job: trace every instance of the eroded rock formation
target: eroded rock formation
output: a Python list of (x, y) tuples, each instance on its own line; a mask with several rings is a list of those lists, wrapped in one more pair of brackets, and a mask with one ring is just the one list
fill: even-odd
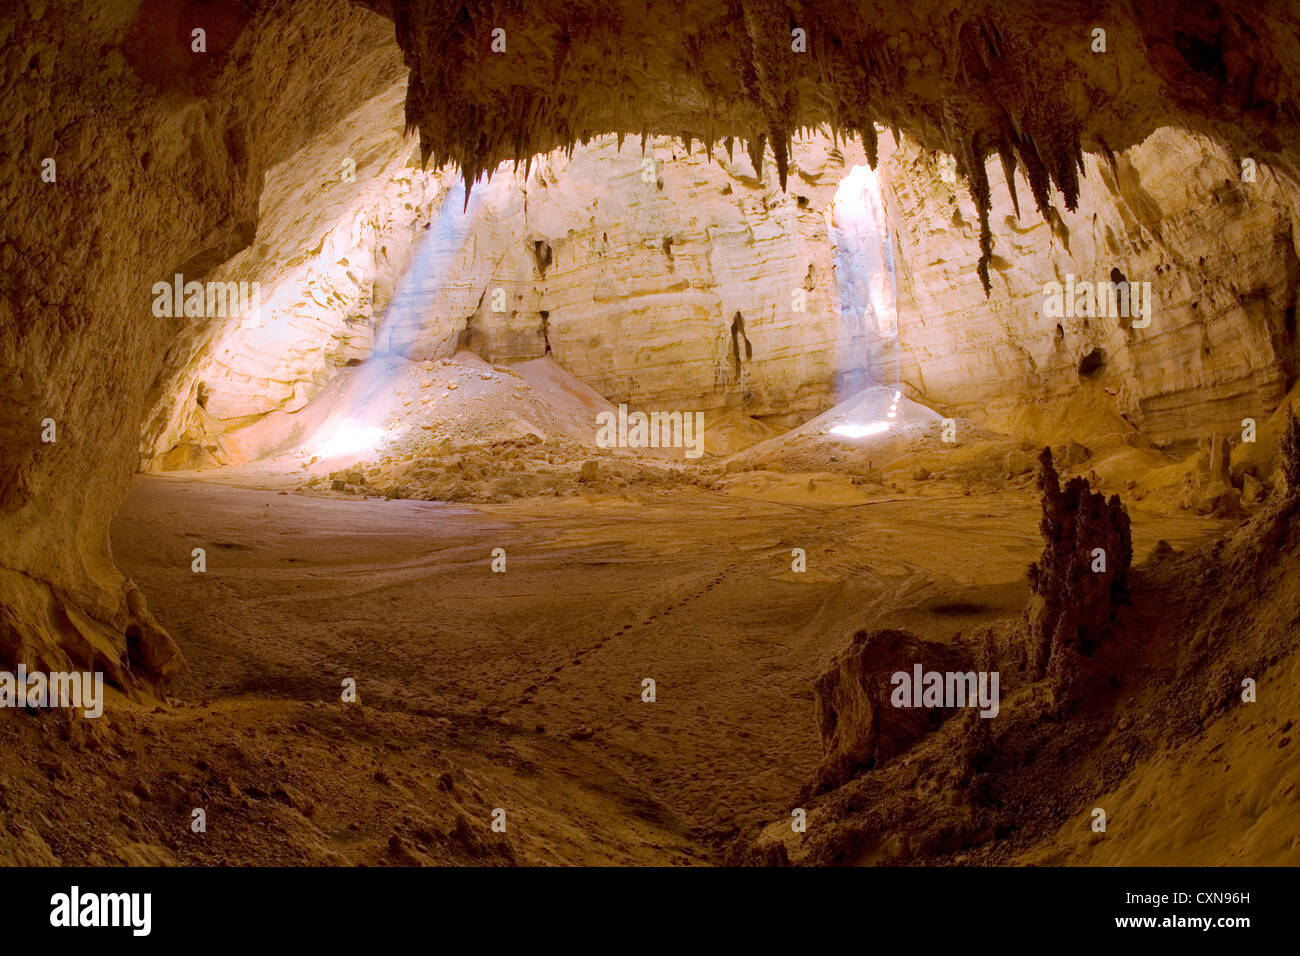
[[(640, 406), (690, 409), (743, 408), (749, 415), (810, 415), (833, 402), (838, 349), (848, 337), (832, 276), (833, 250), (828, 233), (827, 210), (841, 179), (862, 154), (835, 148), (825, 137), (813, 136), (795, 142), (790, 161), (796, 180), (787, 194), (753, 169), (747, 157), (708, 156), (663, 138), (649, 141), (645, 155), (608, 135), (572, 152), (539, 158), (529, 178), (516, 184), (504, 173), (484, 188), (497, 203), (474, 234), (480, 250), (469, 285), (474, 297), (462, 310), (436, 308), (416, 316), (413, 328), (390, 330), (413, 358), (446, 354), (460, 338), (492, 361), (517, 361), (547, 354), (612, 401)], [(792, 290), (807, 291), (805, 312), (791, 309)], [(543, 241), (549, 257), (545, 270), (538, 264), (532, 245)], [(494, 296), (502, 289), (508, 306), (496, 312)], [(739, 312), (743, 337), (732, 334)]]
[[(1138, 428), (1159, 442), (1205, 435), (1268, 414), (1295, 379), (1297, 338), (1290, 323), (1297, 294), (1293, 194), (1274, 177), (1233, 185), (1234, 170), (1220, 146), (1167, 127), (1110, 162), (1088, 156), (1078, 212), (1017, 219), (997, 161), (988, 161), (999, 245), (993, 294), (987, 298), (976, 281), (971, 209), (958, 182), (945, 182), (935, 155), (911, 142), (880, 148), (880, 165), (897, 264), (899, 318), (883, 330), (864, 322), (851, 295), (871, 268), (834, 244), (856, 224), (831, 203), (829, 235), (824, 214), (839, 177), (865, 158), (818, 135), (795, 139), (791, 160), (796, 184), (784, 195), (741, 156), (687, 154), (671, 138), (652, 138), (645, 156), (610, 137), (539, 159), (527, 180), (506, 170), (477, 191), (464, 220), (448, 178), (409, 168), (413, 144), (394, 134), (401, 105), (396, 86), (276, 168), (267, 180), (263, 239), (217, 272), (264, 278), (276, 291), (255, 329), (235, 320), (171, 355), (191, 357), (182, 377), (167, 389), (146, 433), (143, 458), (165, 468), (221, 463), (221, 432), (268, 411), (299, 409), (341, 364), (390, 350), (414, 358), (441, 357), (466, 344), (497, 363), (550, 354), (612, 400), (672, 407), (733, 408), (796, 421), (831, 404), (835, 382), (899, 381), (939, 407), (1044, 441), (1060, 439), (1052, 428), (1080, 398), (1098, 417), (1069, 416), (1085, 437), (1132, 441)], [(1047, 315), (1043, 290), (1053, 281), (1104, 281), (1116, 273), (1152, 294), (1145, 315)], [(339, 183), (336, 157), (378, 151), (381, 158), (359, 171), (359, 188)], [(306, 218), (292, 215), (307, 195), (320, 195), (325, 210)], [(809, 294), (805, 313), (792, 310), (789, 293), (802, 285)], [(427, 226), (447, 234), (430, 257)]]
[(891, 705), (892, 674), (903, 672), (910, 678), (914, 667), (919, 665), (923, 672), (964, 672), (976, 669), (970, 649), (963, 644), (926, 641), (900, 629), (858, 633), (815, 682), (814, 691), (824, 755), (816, 786), (825, 790), (845, 783), (857, 773), (882, 764), (904, 752), (956, 713), (953, 708), (901, 708)]
[(1086, 661), (1113, 632), (1116, 605), (1124, 601), (1132, 552), (1128, 515), (1115, 495), (1110, 500), (1090, 490), (1087, 480), (1076, 477), (1061, 487), (1049, 449), (1042, 450), (1038, 483), (1042, 498), (1044, 553), (1029, 569), (1031, 597), (1019, 628), (986, 630), (944, 642), (924, 640), (903, 630), (859, 632), (815, 682), (814, 691), (825, 756), (813, 790), (833, 788), (902, 754), (960, 711), (951, 705), (928, 707), (897, 706), (894, 674), (931, 673), (998, 673), (1000, 694), (1046, 678), (1052, 707), (1067, 703), (1076, 684), (1087, 679)]
[(1067, 696), (1083, 663), (1112, 632), (1114, 605), (1125, 599), (1132, 549), (1129, 517), (1116, 494), (1109, 498), (1092, 491), (1086, 478), (1074, 477), (1061, 487), (1050, 449), (1042, 450), (1038, 486), (1043, 499), (1040, 531), (1044, 540), (1043, 556), (1028, 569), (1032, 597), (1026, 613), (1026, 644), (1029, 672), (1035, 677), (1048, 676), (1059, 699)]
[[(1038, 846), (1037, 862), (1114, 863), (1173, 858), (1224, 805), (1222, 781), (1180, 784), (1185, 816), (1158, 844), (1140, 844), (1135, 858), (1133, 839), (1081, 838), (1094, 807), (1137, 820), (1163, 814), (1172, 764), (1191, 759), (1196, 767), (1245, 765), (1269, 781), (1257, 798), (1274, 785), (1283, 794), (1290, 719), (1273, 729), (1280, 742), (1261, 747), (1244, 732), (1203, 742), (1212, 722), (1253, 727), (1254, 685), (1267, 682), (1269, 693), (1289, 693), (1297, 640), (1295, 596), (1300, 566), (1300, 532), (1294, 520), (1298, 497), (1276, 496), (1250, 520), (1208, 546), (1182, 553), (1163, 543), (1126, 575), (1127, 517), (1116, 501), (1105, 501), (1081, 482), (1060, 487), (1045, 454), (1042, 474), (1045, 552), (1031, 573), (1034, 590), (1026, 616), (955, 636), (950, 644), (922, 641), (893, 631), (858, 636), (819, 680), (816, 694), (836, 711), (836, 719), (820, 719), (829, 758), (805, 792), (807, 836), (791, 834), (788, 821), (778, 821), (733, 848), (732, 860), (747, 863), (998, 863)], [(881, 731), (890, 705), (880, 678), (919, 659), (970, 667), (961, 647), (983, 647), (986, 665), (1003, 669), (1001, 711), (994, 721), (968, 711)], [(1112, 574), (1092, 573), (1085, 552), (1095, 540), (1109, 541), (1121, 558)], [(1232, 836), (1232, 853), (1249, 860), (1262, 830), (1254, 807), (1245, 811), (1247, 836)], [(1300, 475), (1300, 438), (1283, 442), (1284, 470)], [(882, 743), (892, 751), (890, 760), (871, 760)], [(1240, 830), (1240, 819), (1225, 822), (1226, 833)], [(1130, 594), (1118, 600), (1127, 577)], [(1148, 765), (1142, 755), (1162, 754)]]
[[(532, 157), (604, 135), (665, 135), (730, 151), (738, 138), (756, 171), (770, 145), (781, 186), (790, 187), (791, 143), (799, 129), (826, 124), (836, 137), (853, 130), (869, 158), (878, 156), (875, 121), (952, 155), (974, 201), (981, 284), (993, 289), (997, 245), (985, 159), (996, 154), (1010, 180), (1021, 168), (1041, 216), (1055, 222), (1056, 190), (1067, 212), (1078, 204), (1084, 149), (1108, 158), (1170, 123), (1207, 136), (1292, 183), (1296, 166), (1295, 13), (1234, 2), (1152, 6), (1063, 4), (1014, 12), (993, 1), (790, 5), (779, 0), (608, 5), (587, 0), (553, 9), (521, 3), (372, 0), (370, 10), (335, 0), (68, 7), (32, 0), (0, 17), (6, 51), (3, 78), (13, 159), (0, 173), (6, 216), (0, 251), (0, 390), (0, 540), (6, 656), (113, 661), (124, 685), (129, 664), (147, 680), (175, 653), (130, 654), (145, 625), (109, 555), (106, 530), (138, 459), (141, 428), (209, 334), (151, 314), (152, 286), (179, 273), (202, 280), (256, 242), (265, 173), (401, 80), (406, 65), (405, 123), (419, 131), (422, 157), (458, 164), (468, 183), (512, 159), (527, 173)], [(148, 423), (145, 453), (156, 454), (188, 433), (201, 458), (210, 424), (190, 410)], [(365, 340), (322, 327), (331, 360), (347, 361)], [(1248, 314), (1284, 303), (1271, 286), (1235, 296)], [(375, 293), (361, 273), (336, 287), (359, 302)], [(1240, 368), (1264, 369), (1256, 333), (1246, 337)], [(1165, 395), (1199, 384), (1179, 377), (1142, 394)], [(661, 257), (678, 261), (683, 246), (658, 236)], [(315, 350), (293, 375), (317, 378)], [(1096, 27), (1106, 29), (1106, 53), (1092, 51)], [(207, 400), (197, 380), (188, 398), (201, 409)], [(58, 164), (55, 182), (42, 177), (46, 159)], [(58, 440), (42, 441), (45, 421), (55, 423)], [(196, 50), (193, 30), (204, 29), (208, 44)]]

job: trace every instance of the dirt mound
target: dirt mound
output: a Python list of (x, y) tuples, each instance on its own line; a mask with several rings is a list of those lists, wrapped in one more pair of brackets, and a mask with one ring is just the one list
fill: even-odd
[(708, 454), (723, 456), (734, 454), (755, 444), (779, 436), (780, 430), (733, 408), (705, 413), (705, 450)]
[(1032, 457), (1023, 453), (1031, 446), (987, 430), (963, 419), (946, 419), (931, 408), (903, 396), (898, 389), (872, 385), (790, 432), (755, 444), (726, 460), (727, 472), (770, 471), (793, 473), (836, 473), (862, 477), (872, 482), (948, 479), (965, 483), (986, 482), (1022, 475), (1032, 470)]
[(1118, 413), (1113, 396), (1097, 383), (1082, 381), (1063, 401), (1045, 402), (1021, 401), (1008, 411), (990, 416), (989, 426), (1011, 435), (1022, 436), (1040, 445), (1058, 446), (1071, 442), (1077, 442), (1097, 449), (1123, 445), (1133, 440), (1138, 434), (1137, 428)]
[(545, 442), (537, 435), (530, 434), (514, 439), (504, 439), (482, 444), (457, 440), (423, 444), (407, 458), (398, 452), (345, 469), (313, 476), (299, 490), (445, 501), (502, 502), (517, 498), (585, 494), (615, 494), (634, 489), (642, 491), (668, 491), (685, 486), (712, 487), (709, 477), (662, 461), (644, 460), (633, 454), (590, 448), (577, 442), (553, 439)]
[(394, 459), (418, 458), (430, 449), (461, 443), (488, 444), (534, 436), (595, 446), (597, 413), (613, 408), (601, 396), (546, 357), (508, 367), (489, 364), (470, 351), (461, 351), (451, 358), (415, 362), (394, 356), (376, 356), (356, 368), (342, 370), (309, 404), (295, 413), (274, 413), (225, 438), (235, 463), (283, 456), (296, 459), (318, 471), (336, 469), (382, 456)]
[[(612, 494), (628, 489), (669, 490), (688, 484), (711, 485), (709, 476), (684, 470), (686, 448), (611, 449), (599, 447), (599, 415), (617, 411), (600, 395), (548, 357), (506, 366), (493, 365), (464, 349), (451, 358), (414, 362), (392, 356), (379, 356), (358, 367), (344, 370), (303, 409), (293, 414), (275, 413), (225, 438), (230, 457), (248, 473), (296, 475), (298, 491), (451, 501), (498, 502), (525, 497), (587, 493)], [(732, 422), (733, 440), (745, 431), (741, 423)], [(750, 419), (749, 431), (766, 428)]]

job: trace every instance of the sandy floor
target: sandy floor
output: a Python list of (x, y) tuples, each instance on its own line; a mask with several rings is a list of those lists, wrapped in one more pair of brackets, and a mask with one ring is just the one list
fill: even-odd
[[(937, 638), (971, 623), (1017, 614), (1025, 601), (1024, 569), (1039, 552), (1037, 497), (1027, 492), (813, 506), (752, 500), (692, 488), (640, 497), (545, 498), (471, 507), (436, 502), (303, 496), (224, 483), (141, 476), (112, 528), (116, 561), (148, 594), (153, 612), (181, 645), (191, 667), (176, 689), (184, 706), (120, 717), (110, 734), (152, 737), (138, 773), (177, 777), (170, 808), (144, 798), (130, 849), (108, 840), (98, 858), (270, 862), (716, 862), (724, 841), (762, 821), (782, 818), (821, 757), (809, 685), (855, 628), (897, 624)], [(1208, 539), (1223, 525), (1192, 517), (1136, 517), (1134, 535), (1138, 561), (1160, 537), (1180, 547)], [(180, 825), (171, 818), (205, 798), (242, 825), (179, 840), (148, 836)], [(342, 680), (356, 679), (363, 706), (338, 703)], [(495, 806), (508, 812), (505, 839), (487, 830)], [(190, 571), (194, 547), (207, 549), (207, 573)], [(807, 573), (791, 572), (792, 548), (806, 549)], [(492, 549), (506, 550), (507, 572), (491, 571)], [(657, 702), (641, 701), (644, 678), (656, 681)], [(68, 847), (60, 859), (85, 859), (85, 847)]]

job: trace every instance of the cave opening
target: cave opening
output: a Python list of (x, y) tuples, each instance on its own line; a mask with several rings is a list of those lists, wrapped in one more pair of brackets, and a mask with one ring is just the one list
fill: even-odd
[[(1168, 766), (1239, 765), (1273, 786), (1294, 769), (1279, 739), (1296, 652), (1296, 328), (1298, 197), (1291, 112), (1261, 119), (1257, 81), (1206, 28), (1109, 10), (1113, 55), (1139, 88), (1118, 90), (1067, 8), (1028, 21), (979, 4), (954, 31), (937, 3), (914, 11), (943, 43), (889, 20), (880, 34), (820, 10), (807, 60), (784, 60), (801, 11), (780, 4), (690, 4), (691, 32), (661, 4), (556, 30), (519, 5), (504, 5), (501, 50), (473, 46), (499, 25), (468, 7), (450, 27), (420, 4), (310, 0), (229, 11), (205, 61), (141, 54), (183, 24), (153, 3), (115, 19), (13, 15), (14, 72), (34, 89), (76, 40), (112, 51), (102, 74), (78, 71), (21, 130), (34, 168), (51, 152), (58, 176), (0, 182), (26, 216), (0, 248), (8, 272), (0, 323), (7, 359), (0, 509), (0, 665), (105, 671), (110, 725), (130, 771), (99, 764), (79, 731), (51, 744), (41, 725), (8, 722), (18, 748), (56, 747), (74, 778), (106, 774), (104, 787), (65, 808), (29, 779), (0, 770), (39, 843), (0, 835), (0, 852), (37, 862), (756, 864), (760, 863), (1083, 864), (1295, 862), (1296, 847), (1277, 841), (1285, 794), (1260, 799), (1256, 822), (1227, 821), (1205, 842), (1156, 810)], [(167, 812), (194, 791), (249, 826), (210, 842), (170, 840)], [(1103, 801), (1160, 836), (1143, 843), (1089, 839), (1085, 815)], [(67, 836), (72, 817), (102, 815), (130, 792), (133, 821)], [(1288, 55), (1268, 17), (1252, 37), (1262, 64)], [(1192, 789), (1182, 797), (1201, 819), (1223, 794)], [(644, 47), (641, 89), (614, 51)], [(1039, 36), (1059, 38), (1058, 59), (1034, 53)]]

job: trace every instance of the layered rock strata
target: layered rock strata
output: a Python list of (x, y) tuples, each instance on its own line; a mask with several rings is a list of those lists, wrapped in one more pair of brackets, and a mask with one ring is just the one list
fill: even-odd
[[(1105, 395), (1115, 414), (1159, 441), (1197, 440), (1217, 431), (1239, 432), (1246, 417), (1264, 421), (1296, 380), (1300, 346), (1295, 317), (1300, 285), (1300, 208), (1295, 187), (1262, 166), (1245, 182), (1240, 160), (1206, 137), (1164, 127), (1122, 154), (1085, 156), (1075, 212), (1053, 203), (1045, 219), (1014, 205), (1026, 185), (1018, 172), (1011, 190), (998, 162), (987, 163), (995, 244), (990, 293), (984, 293), (977, 274), (976, 211), (959, 176), (944, 168), (944, 157), (905, 139), (902, 149), (883, 149), (880, 176), (897, 248), (899, 376), (912, 388), (953, 412), (1015, 432), (1032, 432), (1083, 388)], [(1127, 311), (1082, 293), (1118, 279), (1143, 296), (1145, 315), (1137, 315), (1135, 293)], [(1038, 429), (1037, 440), (1054, 441), (1052, 433)]]

